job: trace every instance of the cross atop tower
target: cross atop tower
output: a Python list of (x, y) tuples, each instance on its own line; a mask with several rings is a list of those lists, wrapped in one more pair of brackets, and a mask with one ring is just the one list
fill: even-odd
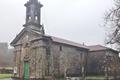
[(26, 10), (26, 22), (24, 26), (26, 27), (26, 26), (30, 25), (34, 25), (36, 27), (40, 27), (41, 25), (40, 21), (41, 23), (41, 7), (44, 5), (40, 4), (41, 3), (37, 1), (39, 0), (30, 0), (25, 4)]

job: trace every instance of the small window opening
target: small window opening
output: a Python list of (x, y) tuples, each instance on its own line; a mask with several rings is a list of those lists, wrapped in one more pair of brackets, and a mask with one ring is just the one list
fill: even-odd
[(29, 20), (31, 20), (31, 17), (29, 15)]
[(38, 20), (38, 17), (36, 15), (35, 20)]
[(60, 48), (60, 51), (62, 51), (62, 46), (58, 47)]

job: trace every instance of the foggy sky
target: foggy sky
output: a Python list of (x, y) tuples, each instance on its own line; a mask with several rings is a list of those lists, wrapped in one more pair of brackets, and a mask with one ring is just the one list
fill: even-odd
[[(101, 26), (104, 24), (103, 19), (105, 11), (109, 10), (112, 6), (113, 5), (112, 0), (39, 0), (44, 6), (42, 9), (42, 22), (44, 25), (46, 34), (47, 34), (59, 37), (70, 40), (80, 43), (84, 43), (83, 42), (87, 45), (100, 44), (104, 44), (105, 34), (105, 28)], [(24, 4), (29, 0), (0, 0), (0, 42), (6, 42), (10, 43), (15, 37), (23, 28), (23, 26), (22, 26), (25, 22), (25, 9)]]

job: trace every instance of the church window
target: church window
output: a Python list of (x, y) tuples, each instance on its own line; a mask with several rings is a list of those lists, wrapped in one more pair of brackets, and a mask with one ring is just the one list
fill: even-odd
[(31, 17), (29, 15), (29, 20), (31, 20)]
[(59, 48), (60, 50), (61, 51), (62, 51), (62, 47), (61, 44)]
[(35, 16), (35, 20), (38, 20), (38, 18), (39, 17)]

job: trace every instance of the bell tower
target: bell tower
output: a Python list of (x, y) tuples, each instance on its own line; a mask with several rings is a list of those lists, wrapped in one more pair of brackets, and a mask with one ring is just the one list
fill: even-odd
[(24, 27), (26, 27), (30, 25), (35, 26), (33, 27), (38, 27), (40, 29), (41, 26), (42, 28), (41, 21), (41, 9), (43, 5), (41, 4), (39, 4), (41, 3), (37, 1), (39, 0), (30, 0), (25, 4), (26, 10), (26, 23), (25, 21)]

